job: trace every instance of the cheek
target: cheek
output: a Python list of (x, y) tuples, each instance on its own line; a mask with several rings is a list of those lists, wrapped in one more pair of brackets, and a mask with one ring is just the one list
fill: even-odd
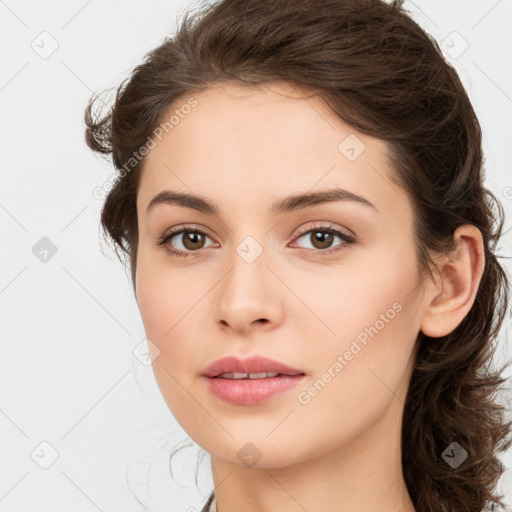
[(165, 344), (179, 331), (190, 325), (186, 318), (194, 315), (193, 305), (198, 303), (204, 292), (201, 286), (202, 280), (197, 278), (197, 272), (193, 270), (184, 268), (171, 268), (167, 266), (163, 250), (155, 251), (143, 247), (138, 253), (137, 258), (136, 291), (137, 301), (147, 335), (151, 334), (155, 338), (155, 342)]
[(157, 378), (167, 381), (166, 386), (173, 386), (173, 380), (169, 374), (178, 378), (181, 384), (191, 383), (202, 368), (198, 355), (208, 342), (205, 336), (205, 322), (212, 319), (207, 318), (208, 307), (212, 300), (210, 296), (212, 278), (194, 266), (178, 268), (164, 265), (160, 256), (156, 258), (147, 251), (139, 254), (137, 268), (137, 301), (146, 335), (156, 347), (155, 351), (158, 355), (152, 364)]
[[(146, 336), (157, 348), (153, 350), (159, 355), (153, 362), (154, 369), (169, 364), (165, 360), (173, 361), (183, 353), (178, 350), (173, 340), (181, 327), (179, 320), (186, 315), (186, 304), (188, 300), (189, 294), (176, 292), (182, 289), (176, 279), (177, 275), (169, 272), (165, 273), (150, 260), (148, 253), (140, 252), (138, 256), (137, 267), (137, 278), (136, 296)], [(169, 354), (170, 350), (175, 353)]]
[(399, 259), (393, 251), (382, 251), (377, 256), (373, 255), (367, 259), (317, 272), (298, 272), (291, 281), (294, 293), (302, 300), (300, 304), (292, 294), (286, 301), (287, 307), (296, 304), (293, 308), (301, 315), (297, 317), (305, 343), (312, 339), (309, 334), (313, 335), (313, 327), (316, 331), (316, 338), (321, 337), (326, 344), (315, 347), (330, 352), (335, 348), (341, 350), (348, 347), (350, 340), (359, 337), (362, 342), (369, 336), (368, 331), (375, 326), (380, 333), (403, 327), (404, 319), (412, 312), (408, 305), (414, 296), (413, 291), (418, 279), (414, 263), (413, 255), (402, 254)]
[(194, 331), (196, 323), (192, 320), (202, 305), (200, 298), (204, 293), (192, 286), (188, 287), (179, 272), (163, 271), (152, 265), (146, 265), (141, 257), (142, 264), (138, 267), (137, 284), (137, 299), (147, 339), (151, 340), (150, 348), (153, 372), (163, 398), (176, 419), (187, 430), (193, 425), (204, 423), (204, 413), (187, 390), (193, 389), (195, 372), (200, 369), (197, 362), (198, 347), (189, 342), (200, 335)]
[[(392, 388), (398, 385), (408, 364), (419, 327), (418, 308), (414, 288), (419, 281), (413, 252), (404, 250), (399, 257), (394, 251), (380, 252), (378, 266), (369, 261), (357, 267), (333, 269), (332, 273), (315, 275), (313, 287), (310, 279), (295, 283), (306, 302), (309, 312), (302, 311), (303, 315), (298, 326), (301, 333), (307, 333), (302, 339), (301, 353), (311, 353), (309, 363), (314, 370), (315, 377), (338, 383), (327, 386), (332, 389), (340, 387), (341, 393), (336, 390), (336, 397), (330, 399), (351, 400), (359, 394), (356, 389), (365, 389), (368, 397), (372, 398), (373, 386), (385, 387), (379, 377)], [(314, 325), (317, 333), (316, 340), (310, 326), (308, 335), (308, 326)], [(331, 376), (321, 376), (326, 372), (330, 372)], [(312, 352), (312, 341), (316, 341)]]

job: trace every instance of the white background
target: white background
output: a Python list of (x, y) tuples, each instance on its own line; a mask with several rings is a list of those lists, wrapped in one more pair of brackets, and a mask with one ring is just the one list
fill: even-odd
[[(99, 216), (102, 202), (94, 198), (91, 191), (110, 177), (113, 169), (84, 145), (83, 113), (90, 94), (119, 84), (153, 47), (174, 31), (177, 12), (194, 4), (187, 0), (118, 1), (74, 0), (48, 2), (0, 0), (0, 128), (2, 185), (0, 191), (0, 220), (3, 232), (0, 271), (1, 342), (0, 351), (0, 511), (143, 511), (126, 483), (151, 512), (198, 510), (212, 487), (208, 456), (202, 462), (198, 489), (193, 481), (197, 455), (203, 452), (197, 445), (180, 452), (174, 461), (175, 481), (168, 473), (168, 457), (171, 449), (187, 437), (173, 419), (157, 388), (151, 368), (140, 363), (132, 353), (145, 336), (128, 276), (106, 245), (100, 246)], [(419, 23), (442, 44), (465, 84), (483, 128), (488, 187), (502, 199), (508, 218), (505, 230), (510, 226), (512, 203), (512, 158), (510, 150), (512, 127), (512, 72), (510, 67), (512, 0), (416, 0), (405, 4)], [(32, 248), (42, 237), (50, 238), (58, 252), (45, 264), (32, 253)], [(500, 487), (512, 504), (511, 454), (502, 459), (509, 469)], [(47, 51), (55, 39), (58, 49), (45, 59), (32, 48), (44, 38)], [(502, 331), (501, 360), (512, 356), (506, 325)], [(499, 253), (510, 256), (511, 235), (508, 231), (501, 243)], [(53, 448), (59, 456), (48, 469), (42, 469), (34, 460), (50, 462)]]

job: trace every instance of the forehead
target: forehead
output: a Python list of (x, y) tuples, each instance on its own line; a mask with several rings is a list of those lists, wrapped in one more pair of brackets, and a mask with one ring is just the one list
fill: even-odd
[[(192, 95), (197, 105), (179, 120), (174, 116), (176, 124), (164, 136), (166, 144), (159, 144), (147, 157), (148, 162), (174, 145), (195, 145), (196, 149), (206, 148), (217, 153), (239, 156), (239, 148), (248, 158), (255, 157), (264, 158), (266, 153), (274, 158), (279, 154), (291, 160), (295, 154), (305, 158), (311, 152), (317, 161), (319, 151), (314, 150), (319, 147), (325, 152), (325, 161), (340, 156), (339, 144), (351, 133), (356, 143), (356, 130), (346, 124), (312, 91), (306, 91), (285, 82), (280, 82), (257, 86), (242, 86), (231, 83), (222, 84)], [(372, 138), (370, 150), (385, 153), (389, 150), (385, 142)], [(191, 97), (181, 97), (168, 110), (168, 114), (181, 109)], [(358, 133), (359, 146), (370, 140), (368, 136)], [(268, 150), (260, 154), (263, 146)], [(171, 116), (164, 116), (164, 121)], [(195, 157), (189, 154), (188, 158)]]
[[(180, 117), (180, 122), (167, 132), (145, 158), (138, 201), (147, 205), (153, 196), (168, 187), (208, 196), (214, 194), (221, 201), (231, 199), (240, 201), (243, 193), (249, 202), (257, 196), (271, 199), (271, 194), (281, 197), (286, 193), (339, 186), (367, 197), (374, 203), (382, 202), (382, 187), (396, 189), (387, 191), (396, 202), (397, 189), (390, 181), (392, 169), (389, 159), (389, 149), (385, 142), (363, 134), (346, 124), (318, 97), (285, 83), (275, 83), (256, 88), (227, 84), (211, 88), (193, 95), (196, 106)], [(183, 97), (168, 108), (171, 114), (189, 101), (189, 97)]]

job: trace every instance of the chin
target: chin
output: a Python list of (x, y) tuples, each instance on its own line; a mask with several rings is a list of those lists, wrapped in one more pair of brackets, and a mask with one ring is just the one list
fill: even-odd
[(254, 468), (274, 468), (285, 467), (302, 462), (308, 458), (306, 454), (301, 452), (297, 452), (295, 443), (288, 442), (287, 445), (285, 437), (277, 437), (273, 439), (263, 437), (259, 438), (253, 438), (249, 442), (250, 436), (244, 436), (243, 440), (237, 438), (224, 441), (223, 445), (212, 445), (212, 440), (210, 437), (206, 446), (202, 444), (203, 448), (211, 454), (212, 458), (217, 458), (228, 464), (241, 467)]

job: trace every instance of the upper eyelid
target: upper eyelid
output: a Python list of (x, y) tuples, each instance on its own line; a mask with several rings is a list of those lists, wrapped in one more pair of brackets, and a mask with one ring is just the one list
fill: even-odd
[(192, 225), (184, 225), (174, 229), (172, 229), (160, 238), (163, 239), (176, 236), (177, 235), (182, 234), (187, 231), (194, 232), (198, 232), (203, 234), (207, 236), (212, 239), (214, 238), (208, 233), (208, 231), (204, 228)]

